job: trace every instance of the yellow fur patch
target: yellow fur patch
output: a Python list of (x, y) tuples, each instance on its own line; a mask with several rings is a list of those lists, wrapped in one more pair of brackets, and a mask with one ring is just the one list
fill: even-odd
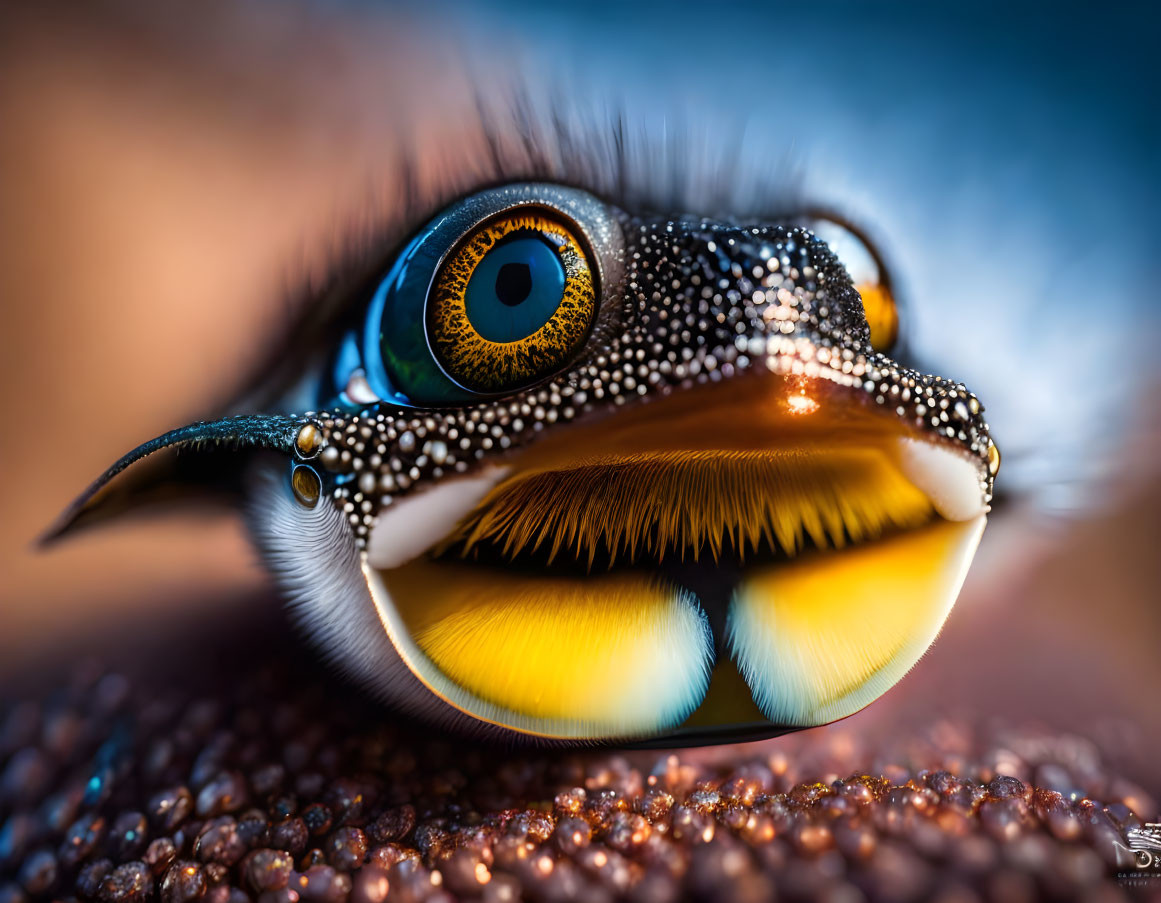
[(902, 476), (882, 449), (845, 447), (831, 451), (786, 449), (755, 452), (658, 452), (589, 460), (569, 468), (520, 473), (494, 489), (441, 545), (468, 557), (479, 544), (488, 543), (510, 558), (522, 552), (545, 553), (549, 562), (564, 554), (591, 565), (600, 552), (611, 562), (644, 560), (661, 561), (668, 555), (697, 559), (706, 548), (716, 560), (725, 547), (742, 556), (765, 544), (792, 556), (808, 545), (837, 548), (875, 538), (885, 531), (917, 527), (931, 518), (932, 508), (926, 496)]

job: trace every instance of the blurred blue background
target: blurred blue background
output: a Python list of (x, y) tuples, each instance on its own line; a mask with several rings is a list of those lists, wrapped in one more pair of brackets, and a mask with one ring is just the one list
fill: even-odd
[(1005, 458), (1005, 484), (1033, 492), (1045, 510), (1070, 511), (1100, 499), (1130, 431), (1156, 428), (1158, 309), (1156, 302), (1159, 181), (1156, 42), (1161, 18), (1156, 4), (900, 4), (896, 3), (588, 5), (578, 8), (519, 2), (499, 5), (443, 4), (447, 20), (483, 47), (515, 40), (528, 50), (527, 79), (566, 96), (609, 98), (656, 129), (704, 126), (725, 142), (741, 141), (742, 164), (792, 175), (804, 198), (842, 212), (876, 238), (891, 265), (907, 307), (905, 334), (921, 365), (964, 381), (983, 398)]

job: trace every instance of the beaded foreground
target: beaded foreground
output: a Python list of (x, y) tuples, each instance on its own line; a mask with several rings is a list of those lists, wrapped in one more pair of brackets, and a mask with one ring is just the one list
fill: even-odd
[(1112, 875), (1124, 866), (1125, 832), (1157, 809), (1145, 792), (1107, 770), (1088, 741), (1031, 732), (978, 733), (942, 719), (904, 739), (875, 740), (839, 726), (758, 746), (667, 752), (503, 752), (416, 733), (308, 667), (254, 665), (240, 649), (218, 683), (187, 667), (177, 679), (131, 680), (87, 668), (58, 690), (0, 710), (0, 902), (77, 899), (102, 903), (239, 903), (246, 900), (375, 903), (386, 900), (654, 900), (883, 899), (1019, 899), (1123, 899)]

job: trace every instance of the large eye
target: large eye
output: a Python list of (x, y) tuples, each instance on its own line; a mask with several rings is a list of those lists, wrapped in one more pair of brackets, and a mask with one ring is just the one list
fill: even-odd
[(468, 235), (439, 270), (428, 314), (429, 335), (437, 358), (450, 377), (465, 388), (481, 392), (496, 393), (520, 388), (560, 369), (583, 343), (596, 313), (596, 293), (591, 266), (576, 237), (577, 227), (538, 209), (520, 208), (481, 225)]
[(597, 316), (602, 289), (617, 270), (618, 231), (606, 207), (586, 193), (555, 186), (533, 184), (490, 190), (465, 199), (433, 219), (403, 251), (376, 289), (368, 308), (361, 338), (346, 345), (360, 352), (350, 356), (336, 377), (337, 389), (349, 384), (350, 376), (365, 377), (369, 393), (352, 397), (355, 407), (378, 399), (416, 405), (459, 404), (477, 397), (512, 392), (542, 380), (565, 367), (582, 348)]

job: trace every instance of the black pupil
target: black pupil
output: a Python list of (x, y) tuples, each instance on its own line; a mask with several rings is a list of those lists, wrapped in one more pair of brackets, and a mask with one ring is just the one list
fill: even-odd
[(495, 288), (495, 293), (500, 302), (509, 307), (516, 307), (528, 298), (532, 288), (532, 280), (530, 268), (526, 263), (510, 262), (502, 265), (496, 277)]

